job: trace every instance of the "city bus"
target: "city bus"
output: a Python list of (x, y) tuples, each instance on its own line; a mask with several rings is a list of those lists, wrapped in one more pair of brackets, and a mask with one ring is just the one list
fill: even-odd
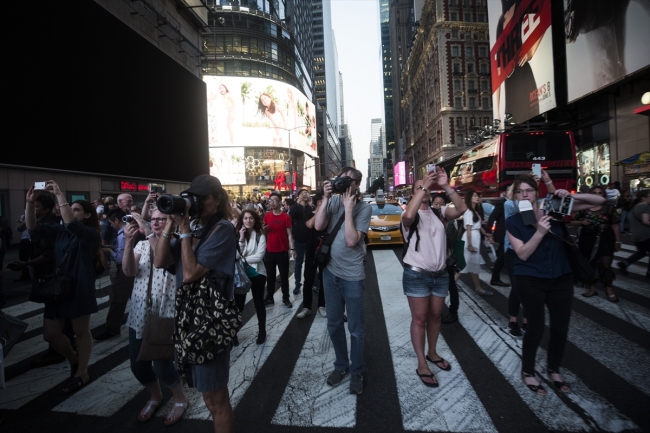
[[(449, 180), (450, 185), (461, 194), (468, 190), (478, 191), (484, 197), (498, 197), (501, 191), (511, 184), (517, 175), (531, 173), (533, 163), (539, 163), (551, 178), (556, 188), (575, 192), (577, 187), (577, 171), (575, 142), (573, 132), (534, 131), (502, 133), (439, 163), (443, 167), (450, 173)], [(547, 193), (545, 184), (541, 182), (539, 196), (544, 197)]]

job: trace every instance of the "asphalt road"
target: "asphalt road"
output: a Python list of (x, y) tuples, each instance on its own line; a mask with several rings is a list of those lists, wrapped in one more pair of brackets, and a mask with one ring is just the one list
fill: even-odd
[[(452, 371), (444, 372), (430, 365), (441, 387), (425, 388), (414, 373), (417, 364), (409, 336), (410, 314), (401, 284), (400, 248), (372, 248), (364, 264), (366, 276), (365, 301), (365, 389), (361, 396), (349, 395), (347, 379), (336, 389), (324, 384), (334, 358), (324, 319), (315, 313), (302, 320), (295, 318), (302, 295), (298, 295), (291, 310), (277, 303), (267, 310), (267, 343), (256, 346), (257, 319), (251, 302), (246, 305), (239, 346), (232, 350), (229, 388), (236, 416), (236, 432), (391, 432), (414, 431), (532, 432), (555, 431), (650, 431), (650, 285), (641, 266), (631, 267), (629, 276), (616, 275), (615, 285), (620, 303), (609, 303), (604, 296), (584, 298), (576, 287), (570, 333), (562, 372), (574, 391), (565, 395), (555, 391), (551, 383), (543, 377), (548, 396), (540, 397), (525, 389), (519, 378), (522, 339), (511, 336), (507, 329), (507, 296), (510, 288), (494, 288), (496, 295), (486, 298), (475, 295), (466, 276), (460, 281), (460, 321), (442, 327), (437, 352), (451, 363)], [(5, 272), (10, 302), (4, 311), (29, 322), (30, 327), (5, 361), (6, 389), (0, 391), (0, 411), (4, 418), (0, 431), (7, 432), (138, 432), (159, 431), (169, 408), (170, 391), (164, 391), (166, 404), (149, 423), (141, 424), (135, 419), (149, 397), (130, 372), (126, 328), (120, 337), (95, 344), (90, 369), (91, 383), (71, 397), (61, 394), (60, 385), (70, 371), (66, 363), (31, 370), (30, 363), (46, 349), (41, 336), (41, 305), (26, 302), (29, 285), (12, 281), (16, 274)], [(212, 423), (199, 395), (188, 389), (191, 403), (185, 418), (167, 431), (212, 432)], [(99, 311), (92, 320), (93, 335), (101, 334), (108, 305), (106, 277), (98, 281)], [(537, 358), (537, 373), (545, 372), (548, 328)], [(487, 264), (480, 278), (487, 289), (490, 276)], [(635, 249), (627, 244), (617, 257), (628, 256)], [(282, 298), (277, 290), (276, 302)]]

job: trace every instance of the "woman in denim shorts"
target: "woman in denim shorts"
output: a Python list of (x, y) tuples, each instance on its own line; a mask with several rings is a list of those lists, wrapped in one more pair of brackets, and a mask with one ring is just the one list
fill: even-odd
[[(412, 343), (418, 359), (417, 374), (424, 385), (430, 387), (437, 387), (438, 383), (427, 363), (427, 360), (443, 370), (448, 371), (452, 368), (449, 363), (436, 353), (436, 348), (441, 322), (441, 313), (448, 290), (449, 277), (446, 268), (446, 261), (448, 256), (444, 218), (456, 219), (465, 212), (466, 206), (461, 198), (448, 184), (448, 176), (443, 168), (437, 167), (435, 171), (430, 171), (423, 180), (416, 181), (411, 194), (411, 199), (402, 216), (402, 227), (406, 239), (410, 235), (410, 240), (405, 245), (403, 284), (404, 292), (407, 297), (412, 316), (410, 331)], [(443, 189), (454, 204), (456, 208), (440, 207), (440, 218), (430, 208), (430, 190), (435, 184)], [(428, 342), (428, 350), (425, 355), (425, 337)]]

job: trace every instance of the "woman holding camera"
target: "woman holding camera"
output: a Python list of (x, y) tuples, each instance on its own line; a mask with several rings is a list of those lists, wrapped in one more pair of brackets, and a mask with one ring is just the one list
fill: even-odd
[[(251, 290), (258, 321), (259, 332), (256, 343), (260, 344), (264, 343), (266, 336), (265, 323), (266, 325), (266, 312), (264, 304), (264, 290), (266, 283), (266, 271), (263, 260), (266, 252), (266, 237), (263, 233), (262, 228), (262, 222), (260, 217), (254, 209), (245, 209), (240, 215), (236, 225), (236, 231), (238, 235), (240, 256), (238, 252), (238, 258), (243, 257), (248, 265), (252, 267), (256, 275), (250, 277), (252, 284)], [(235, 294), (235, 301), (240, 312), (243, 312), (246, 296), (245, 294)]]
[[(609, 301), (614, 303), (619, 301), (618, 297), (614, 294), (612, 286), (614, 274), (611, 266), (615, 252), (619, 251), (621, 246), (619, 224), (619, 217), (614, 206), (608, 203), (604, 203), (578, 212), (570, 225), (581, 226), (578, 243), (580, 253), (595, 267), (599, 270), (599, 275), (604, 287)], [(598, 294), (595, 285), (597, 280), (593, 279), (589, 284), (589, 289), (581, 295), (590, 298)], [(607, 198), (605, 188), (598, 186), (590, 189), (589, 193)]]
[[(130, 223), (124, 229), (126, 239), (122, 265), (124, 274), (128, 277), (135, 277), (127, 323), (129, 330), (129, 349), (131, 370), (136, 378), (150, 393), (150, 398), (137, 417), (140, 422), (146, 422), (153, 416), (162, 403), (161, 381), (173, 391), (174, 403), (171, 411), (163, 423), (167, 426), (172, 425), (181, 420), (187, 407), (188, 400), (183, 390), (183, 382), (172, 360), (137, 361), (141, 349), (144, 330), (149, 312), (161, 317), (174, 317), (175, 311), (176, 277), (165, 269), (158, 269), (153, 266), (154, 251), (168, 218), (153, 206), (150, 230), (138, 214), (131, 214), (138, 224)], [(136, 243), (136, 235), (140, 231), (147, 235), (147, 239)], [(151, 308), (147, 306), (148, 292), (151, 291)]]
[[(517, 213), (506, 220), (507, 236), (516, 256), (514, 270), (515, 289), (519, 299), (525, 310), (528, 320), (527, 331), (523, 337), (521, 379), (529, 389), (539, 395), (546, 395), (546, 391), (535, 376), (535, 364), (536, 352), (544, 332), (545, 322), (545, 305), (548, 309), (550, 321), (550, 340), (548, 346), (547, 376), (561, 392), (570, 392), (570, 388), (564, 381), (559, 371), (564, 352), (567, 337), (573, 297), (573, 278), (565, 244), (562, 224), (543, 212), (538, 203), (538, 184), (531, 175), (520, 175), (515, 180), (513, 189), (517, 202), (530, 201), (537, 223), (530, 225), (525, 224), (521, 213)], [(588, 194), (570, 194), (567, 190), (555, 190), (555, 195), (559, 197), (569, 196), (574, 199), (573, 209), (579, 211), (606, 202), (604, 197)]]
[[(237, 241), (230, 219), (232, 212), (228, 195), (217, 178), (209, 175), (200, 175), (192, 180), (190, 188), (184, 192), (191, 199), (192, 205), (187, 204), (183, 212), (172, 211), (158, 241), (154, 257), (154, 267), (159, 268), (166, 268), (174, 263), (176, 270), (176, 286), (178, 290), (182, 284), (196, 282), (207, 276), (220, 283), (218, 289), (222, 297), (229, 300), (233, 299), (233, 281)], [(234, 423), (234, 416), (230, 402), (228, 388), (230, 357), (230, 346), (214, 356), (213, 360), (200, 364), (192, 364), (184, 371), (189, 385), (194, 387), (203, 394), (204, 401), (213, 418), (215, 432), (232, 432)], [(180, 314), (192, 322), (195, 316), (195, 311), (185, 311), (180, 307), (176, 307), (177, 322)], [(176, 226), (180, 232), (179, 239), (171, 239)], [(194, 215), (190, 223), (190, 213)], [(160, 201), (164, 196), (158, 202), (161, 210)]]
[[(97, 213), (90, 202), (83, 200), (77, 200), (70, 205), (57, 184), (52, 180), (47, 182), (46, 189), (54, 194), (59, 205), (64, 225), (52, 224), (38, 224), (34, 210), (34, 203), (39, 194), (38, 190), (30, 189), (26, 196), (25, 224), (28, 230), (44, 239), (54, 239), (54, 269), (62, 262), (67, 250), (68, 258), (61, 272), (63, 276), (71, 277), (74, 289), (72, 297), (57, 303), (47, 303), (44, 310), (43, 329), (44, 339), (58, 352), (67, 358), (71, 366), (71, 377), (63, 385), (63, 393), (70, 393), (79, 389), (89, 382), (88, 365), (93, 343), (90, 328), (90, 315), (98, 311), (95, 295), (95, 260), (100, 253), (101, 243)], [(78, 349), (75, 354), (69, 338), (62, 333), (65, 319), (70, 319), (76, 336)]]

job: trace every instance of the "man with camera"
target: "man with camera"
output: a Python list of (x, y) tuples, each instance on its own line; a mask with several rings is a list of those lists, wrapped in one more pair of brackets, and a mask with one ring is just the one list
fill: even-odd
[(265, 213), (263, 221), (266, 226), (267, 246), (267, 251), (264, 258), (264, 263), (267, 274), (267, 298), (264, 305), (274, 305), (273, 297), (276, 279), (276, 265), (279, 270), (281, 279), (281, 287), (283, 298), (283, 303), (287, 308), (292, 308), (292, 304), (289, 297), (289, 254), (295, 258), (296, 254), (292, 232), (292, 221), (290, 216), (282, 210), (282, 198), (280, 194), (273, 192), (269, 198), (269, 202), (270, 212)]
[(124, 229), (127, 224), (126, 213), (120, 208), (111, 212), (108, 216), (109, 223), (113, 231), (117, 233), (117, 238), (116, 245), (109, 247), (102, 248), (102, 253), (109, 253), (111, 257), (111, 264), (110, 275), (111, 285), (109, 301), (110, 305), (106, 320), (105, 331), (94, 339), (98, 341), (103, 341), (120, 335), (120, 330), (123, 320), (123, 316), (126, 309), (126, 305), (131, 296), (134, 283), (134, 277), (127, 277), (122, 270), (122, 259), (126, 241)]
[[(350, 393), (361, 394), (363, 390), (363, 375), (364, 367), (363, 352), (364, 348), (363, 307), (363, 297), (365, 278), (363, 263), (365, 252), (364, 237), (369, 228), (372, 210), (370, 205), (359, 199), (357, 195), (362, 178), (361, 172), (353, 167), (344, 167), (337, 178), (323, 183), (323, 201), (316, 214), (315, 230), (326, 230), (330, 234), (336, 229), (338, 230), (330, 248), (330, 259), (322, 273), (329, 333), (336, 355), (334, 370), (327, 379), (327, 385), (338, 386), (347, 374), (351, 372)], [(351, 338), (350, 356), (348, 357), (347, 344), (344, 326), (344, 313), (347, 308), (348, 328)], [(341, 194), (333, 197), (332, 192)]]
[[(448, 266), (454, 266), (454, 260), (448, 260), (446, 225), (445, 220), (452, 221), (464, 214), (467, 207), (460, 195), (448, 185), (448, 177), (443, 167), (434, 167), (423, 179), (415, 182), (411, 195), (411, 199), (401, 217), (401, 222), (406, 240), (403, 261), (403, 289), (408, 301), (412, 317), (410, 329), (411, 339), (418, 361), (416, 372), (423, 384), (428, 387), (438, 387), (438, 382), (428, 366), (427, 361), (446, 371), (451, 369), (451, 365), (437, 353), (436, 349), (441, 323), (441, 314), (445, 299), (448, 293), (449, 277)], [(430, 191), (435, 185), (444, 190), (455, 207), (442, 206), (434, 212), (430, 205)], [(425, 338), (429, 347), (425, 355)]]

